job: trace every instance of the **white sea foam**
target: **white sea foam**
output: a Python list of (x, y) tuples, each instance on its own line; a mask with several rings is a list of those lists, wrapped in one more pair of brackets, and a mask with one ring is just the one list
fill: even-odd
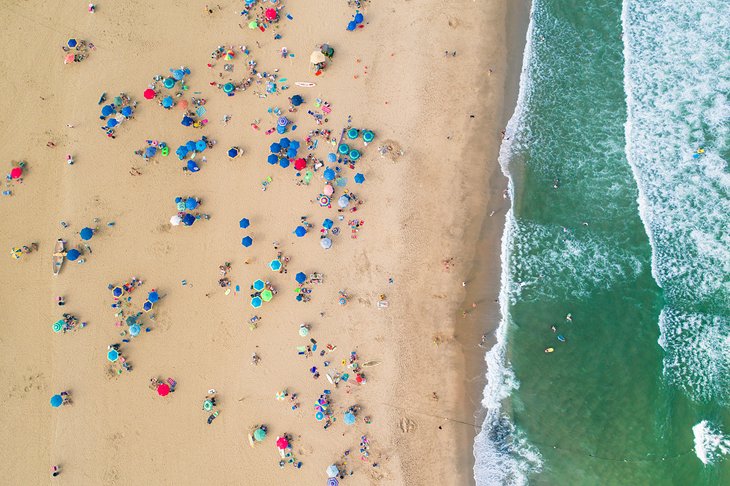
[(730, 438), (722, 434), (720, 430), (706, 420), (704, 420), (692, 427), (694, 438), (694, 449), (697, 456), (705, 465), (712, 464), (726, 455), (730, 454)]
[[(639, 208), (652, 248), (652, 270), (655, 280), (663, 288), (668, 307), (661, 314), (662, 345), (666, 351), (665, 372), (669, 381), (683, 388), (695, 399), (726, 398), (728, 359), (719, 353), (728, 351), (727, 318), (730, 314), (730, 210), (730, 173), (724, 156), (730, 149), (730, 103), (726, 95), (730, 90), (730, 62), (727, 33), (730, 29), (730, 3), (725, 0), (660, 0), (654, 1), (624, 0), (622, 16), (624, 35), (624, 78), (628, 115), (626, 126), (626, 154), (639, 188)], [(698, 157), (692, 156), (701, 146), (706, 152)]]
[(516, 224), (514, 217), (514, 184), (508, 169), (515, 134), (524, 126), (525, 104), (529, 92), (533, 34), (535, 2), (532, 3), (527, 33), (518, 98), (515, 111), (506, 128), (506, 137), (500, 148), (499, 162), (508, 180), (508, 189), (512, 203), (505, 219), (505, 226), (501, 243), (501, 287), (499, 296), (501, 320), (496, 332), (496, 344), (486, 353), (487, 379), (482, 402), (487, 411), (482, 430), (475, 438), (473, 451), (475, 457), (474, 476), (477, 486), (508, 485), (526, 485), (530, 472), (538, 472), (542, 466), (541, 455), (516, 430), (502, 411), (502, 403), (519, 385), (506, 359), (506, 343), (509, 319), (510, 270), (508, 262)]

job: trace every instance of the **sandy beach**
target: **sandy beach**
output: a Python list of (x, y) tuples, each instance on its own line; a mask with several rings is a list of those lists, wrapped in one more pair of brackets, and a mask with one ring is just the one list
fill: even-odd
[[(0, 127), (4, 169), (9, 173), (14, 162), (25, 161), (23, 180), (4, 187), (0, 245), (9, 252), (0, 261), (4, 283), (0, 295), (0, 396), (0, 467), (11, 484), (200, 484), (327, 484), (326, 467), (337, 463), (345, 476), (339, 484), (472, 484), (471, 450), (484, 374), (480, 339), (498, 320), (499, 244), (506, 206), (503, 180), (496, 161), (500, 137), (514, 94), (521, 50), (506, 47), (525, 35), (520, 8), (510, 12), (503, 1), (442, 3), (431, 0), (365, 4), (363, 28), (344, 29), (356, 11), (345, 2), (284, 2), (279, 21), (264, 32), (248, 28), (242, 2), (191, 3), (164, 0), (159, 2), (102, 2), (91, 14), (84, 3), (53, 6), (34, 1), (8, 6), (3, 33)], [(373, 143), (351, 142), (363, 152), (354, 170), (340, 163), (347, 186), (335, 188), (331, 209), (319, 205), (324, 168), (315, 171), (310, 184), (298, 184), (297, 170), (267, 164), (276, 118), (269, 110), (279, 107), (298, 128), (285, 134), (320, 160), (336, 149), (323, 138), (312, 152), (303, 140), (310, 130), (328, 128), (336, 139), (346, 126), (374, 131)], [(181, 99), (205, 98), (207, 124), (199, 129), (180, 125), (183, 110), (158, 106), (167, 89), (153, 101), (142, 98), (153, 77), (183, 65), (191, 69)], [(131, 296), (130, 309), (140, 309), (147, 293), (155, 289), (164, 297), (142, 316), (142, 333), (125, 343), (109, 284), (120, 285), (134, 277), (144, 282)], [(98, 99), (104, 91), (110, 99), (123, 92), (137, 102), (133, 118), (119, 125), (112, 140), (100, 128)], [(254, 59), (260, 73), (279, 69), (276, 94), (257, 84), (230, 97), (212, 84), (245, 77), (247, 61)], [(204, 135), (215, 142), (197, 174), (184, 172), (174, 148)], [(170, 225), (177, 196), (197, 196), (202, 202), (199, 212), (211, 216), (189, 227)], [(85, 243), (92, 249), (53, 277), (51, 257), (56, 239), (67, 240), (67, 249)], [(252, 309), (249, 286), (256, 279), (268, 280), (279, 292), (259, 309)], [(63, 47), (71, 37), (95, 44), (84, 61), (65, 64)], [(320, 77), (308, 63), (311, 51), (326, 42), (336, 53)], [(310, 302), (296, 302), (297, 272), (324, 274), (321, 283), (308, 283)], [(327, 429), (315, 417), (315, 400), (329, 389), (333, 422)], [(110, 344), (118, 343), (133, 371), (116, 374), (106, 355)], [(148, 146), (146, 140), (165, 141), (171, 154), (145, 160), (133, 153)], [(54, 333), (52, 326), (66, 312), (88, 325), (69, 333)], [(276, 437), (290, 434), (293, 461), (280, 468)], [(164, 397), (149, 387), (150, 377), (175, 378), (176, 391)], [(319, 234), (326, 217), (339, 229), (329, 250), (321, 248)], [(218, 415), (210, 424), (201, 406), (209, 389), (216, 389)], [(267, 425), (268, 437), (251, 448), (247, 436), (258, 423)], [(273, 272), (267, 265), (280, 252), (289, 259), (286, 273)], [(360, 199), (338, 213), (335, 200), (347, 190)], [(357, 384), (348, 360), (355, 351), (366, 381)], [(236, 50), (232, 61), (210, 59), (218, 45)], [(48, 399), (68, 389), (71, 404), (52, 409)], [(223, 262), (231, 263), (229, 292), (218, 283)], [(14, 260), (10, 249), (35, 242), (39, 248)], [(343, 423), (344, 412), (353, 405), (361, 408), (354, 426)], [(303, 238), (292, 234), (304, 215), (313, 226)], [(350, 372), (351, 379), (333, 386), (324, 375)], [(98, 228), (92, 239), (84, 243), (77, 233), (84, 227)], [(290, 113), (287, 98), (299, 94), (305, 103)], [(314, 344), (312, 356), (299, 355), (296, 348)], [(327, 121), (318, 126), (308, 110), (323, 114)], [(243, 154), (231, 160), (225, 153), (235, 145)], [(59, 464), (62, 474), (52, 479), (48, 468)], [(332, 113), (322, 112), (317, 99), (327, 101)], [(298, 334), (302, 323), (310, 327), (307, 338)], [(254, 240), (248, 249), (240, 243), (246, 235)], [(254, 330), (248, 323), (253, 315), (261, 316)], [(365, 176), (363, 185), (353, 182), (356, 172)], [(244, 216), (252, 224), (244, 230), (238, 226)], [(314, 87), (296, 87), (295, 81), (315, 83)]]

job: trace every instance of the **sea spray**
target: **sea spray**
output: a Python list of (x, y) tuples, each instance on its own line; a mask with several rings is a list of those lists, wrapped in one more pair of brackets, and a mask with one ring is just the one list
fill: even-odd
[(694, 448), (696, 456), (706, 465), (713, 464), (724, 456), (730, 453), (730, 438), (722, 434), (721, 431), (706, 420), (704, 420), (692, 427), (694, 438)]

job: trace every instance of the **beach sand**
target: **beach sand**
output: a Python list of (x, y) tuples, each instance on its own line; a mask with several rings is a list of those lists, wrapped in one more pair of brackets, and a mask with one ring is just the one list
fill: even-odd
[[(103, 2), (93, 15), (83, 5), (49, 5), (35, 1), (6, 7), (0, 87), (0, 140), (8, 172), (11, 159), (28, 162), (24, 182), (3, 198), (0, 249), (37, 242), (40, 250), (17, 259), (0, 258), (0, 385), (0, 468), (13, 484), (42, 484), (49, 480), (49, 466), (62, 465), (61, 484), (325, 484), (325, 469), (349, 450), (346, 484), (470, 484), (471, 443), (477, 422), (474, 396), (484, 369), (466, 372), (469, 359), (484, 355), (476, 337), (497, 322), (498, 245), (506, 204), (496, 157), (507, 105), (509, 16), (504, 2), (455, 2), (446, 6), (430, 0), (374, 4), (364, 10), (366, 25), (355, 33), (343, 30), (354, 11), (345, 2), (287, 2), (278, 28), (283, 38), (239, 27), (242, 2), (211, 4), (212, 13), (186, 2)], [(323, 184), (319, 170), (310, 185), (296, 185), (295, 171), (266, 164), (268, 145), (279, 137), (263, 133), (274, 121), (267, 107), (287, 108), (287, 96), (302, 94), (307, 102), (290, 116), (299, 129), (288, 136), (301, 140), (315, 125), (306, 112), (319, 96), (333, 106), (326, 126), (338, 134), (351, 114), (353, 126), (375, 130), (376, 136), (353, 171), (347, 169), (348, 186), (364, 203), (338, 223), (335, 209), (320, 208), (315, 200)], [(219, 45), (248, 45), (262, 72), (279, 68), (291, 89), (262, 100), (250, 90), (229, 98), (210, 85), (223, 62), (209, 71), (210, 52)], [(136, 306), (153, 287), (165, 296), (145, 318), (151, 329), (121, 347), (134, 369), (117, 376), (108, 373), (107, 345), (121, 340), (107, 283), (122, 283), (134, 275), (145, 283), (132, 297)], [(188, 65), (190, 90), (207, 99), (209, 125), (200, 130), (180, 126), (181, 111), (169, 112), (141, 96), (153, 76)], [(203, 135), (217, 141), (200, 173), (185, 175), (173, 154), (146, 162), (132, 153), (151, 139), (165, 141), (173, 147)], [(99, 128), (97, 99), (101, 93), (127, 93), (140, 103), (134, 118), (123, 124), (112, 141)], [(67, 261), (59, 277), (52, 277), (50, 256), (57, 237), (78, 245), (80, 228), (99, 225), (83, 265)], [(197, 195), (210, 218), (187, 228), (168, 224), (176, 195)], [(342, 371), (350, 352), (381, 364), (366, 369), (367, 383), (333, 386), (325, 380), (324, 371)], [(270, 280), (280, 293), (256, 312), (249, 305), (248, 287), (255, 278)], [(64, 66), (61, 46), (71, 37), (93, 42), (96, 48), (85, 61)], [(324, 41), (336, 48), (335, 60), (319, 78), (308, 69), (309, 52)], [(313, 403), (324, 389), (331, 389), (336, 422), (327, 431), (315, 420)], [(294, 301), (294, 273), (323, 272), (324, 283), (312, 285), (311, 303)], [(296, 347), (309, 343), (298, 334), (299, 323), (308, 323), (321, 351), (329, 343), (337, 348), (323, 357), (298, 357)], [(293, 435), (293, 453), (304, 466), (279, 468), (275, 437), (285, 433)], [(52, 333), (51, 326), (65, 311), (77, 315), (88, 327), (66, 335)], [(323, 218), (332, 218), (341, 230), (330, 250), (321, 249), (317, 236)], [(147, 387), (151, 376), (176, 378), (179, 387), (171, 396), (161, 397)], [(209, 388), (217, 389), (220, 415), (210, 426), (200, 406)], [(218, 265), (231, 261), (231, 281), (242, 289), (226, 296), (218, 284)], [(265, 264), (276, 256), (273, 241), (290, 260), (288, 274), (273, 273)], [(252, 449), (246, 437), (252, 426), (267, 423), (270, 437)], [(49, 397), (69, 389), (74, 404), (52, 410)], [(343, 410), (357, 404), (363, 409), (354, 427), (342, 423)], [(291, 234), (304, 214), (316, 228), (302, 239)], [(282, 388), (299, 395), (300, 409), (273, 398)], [(354, 240), (346, 221), (356, 217), (365, 222)], [(371, 442), (367, 462), (358, 453), (362, 434)], [(403, 155), (380, 157), (376, 147), (388, 144)], [(243, 156), (230, 161), (224, 154), (231, 145), (243, 148)], [(474, 258), (485, 260), (486, 274), (474, 274)], [(263, 317), (257, 329), (249, 330), (247, 320), (255, 313)], [(464, 320), (460, 311), (473, 299), (477, 305)], [(337, 304), (340, 288), (351, 296), (346, 306)], [(355, 171), (366, 175), (362, 187), (351, 182)], [(240, 78), (245, 62), (236, 58), (234, 75)], [(317, 83), (312, 89), (292, 86), (299, 80)], [(377, 309), (379, 294), (385, 294), (389, 308)], [(253, 236), (253, 247), (240, 246), (244, 235)], [(296, 56), (283, 59), (278, 51), (284, 46)], [(258, 367), (249, 363), (253, 351), (262, 357)], [(311, 378), (311, 365), (324, 373), (317, 381)], [(252, 226), (244, 231), (237, 222), (249, 217)], [(264, 193), (260, 182), (270, 176), (273, 180)], [(320, 145), (315, 154), (323, 159), (328, 150)], [(66, 306), (56, 306), (56, 296), (65, 296)], [(76, 164), (64, 163), (69, 152)], [(249, 125), (259, 119), (259, 132)]]

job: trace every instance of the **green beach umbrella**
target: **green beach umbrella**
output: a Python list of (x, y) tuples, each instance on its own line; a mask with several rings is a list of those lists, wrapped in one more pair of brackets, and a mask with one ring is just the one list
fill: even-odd
[(269, 302), (273, 297), (271, 290), (267, 289), (261, 293), (261, 299), (265, 302)]
[(267, 434), (266, 433), (262, 428), (259, 428), (254, 431), (253, 435), (255, 440), (259, 442), (264, 440), (265, 439)]

